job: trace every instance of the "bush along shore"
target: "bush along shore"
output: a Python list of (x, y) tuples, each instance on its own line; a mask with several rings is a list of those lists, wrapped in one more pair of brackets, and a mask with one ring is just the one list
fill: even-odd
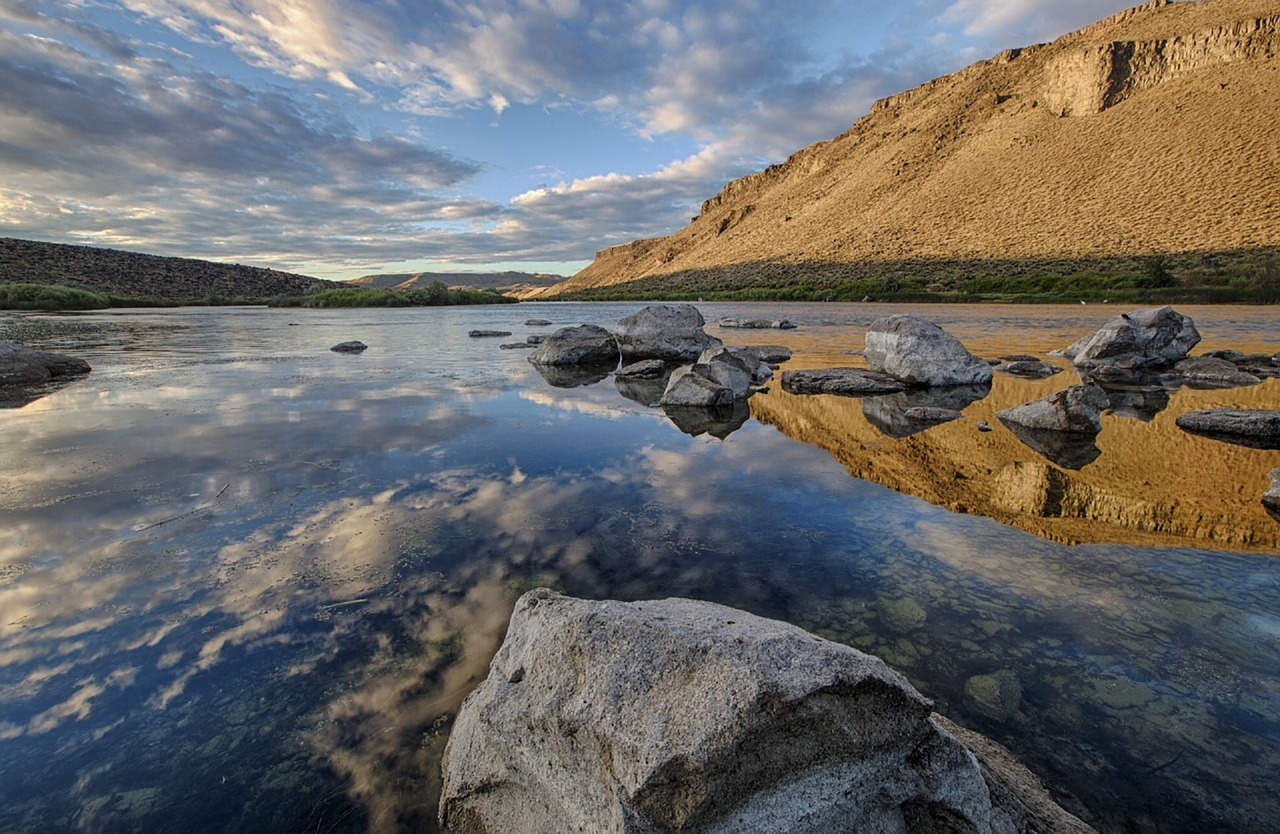
[(556, 294), (554, 300), (630, 301), (637, 300), (693, 301), (817, 301), (1053, 303), (1104, 302), (1158, 306), (1171, 303), (1224, 304), (1280, 303), (1280, 251), (1261, 250), (1236, 252), (1163, 254), (1128, 257), (998, 261), (964, 260), (789, 264), (772, 262), (746, 263), (649, 276), (624, 283), (586, 287)]
[(517, 303), (516, 299), (504, 296), (492, 291), (450, 289), (441, 284), (422, 290), (398, 291), (354, 288), (316, 291), (305, 295), (279, 295), (269, 298), (238, 296), (211, 296), (187, 299), (169, 299), (122, 296), (92, 291), (73, 286), (7, 283), (0, 283), (0, 310), (39, 311), (78, 311), (119, 308), (197, 306), (253, 306), (331, 308), (406, 307)]

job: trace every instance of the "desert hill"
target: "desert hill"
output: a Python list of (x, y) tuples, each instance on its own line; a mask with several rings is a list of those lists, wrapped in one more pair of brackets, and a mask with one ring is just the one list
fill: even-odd
[(448, 272), (435, 272), (384, 274), (367, 275), (351, 280), (350, 284), (379, 289), (421, 289), (435, 281), (439, 281), (452, 289), (492, 289), (504, 294), (517, 297), (554, 286), (564, 280), (563, 276), (537, 273), (528, 273), (516, 271), (503, 271), (486, 273)]
[(166, 257), (109, 249), (4, 238), (0, 238), (0, 283), (55, 284), (71, 285), (121, 298), (176, 302), (242, 299), (268, 299), (278, 296), (301, 296), (314, 286), (329, 289), (342, 287), (339, 283), (269, 269), (175, 257)]
[(666, 238), (642, 240), (602, 250), (588, 268), (543, 295), (608, 296), (603, 287), (653, 293), (735, 291), (786, 285), (819, 292), (905, 285), (930, 290), (963, 290), (963, 282), (976, 276), (1072, 275), (1128, 269), (1191, 285), (1251, 281), (1280, 282), (1276, 267), (1280, 241), (1280, 8), (1274, 0), (1212, 0), (1172, 3), (1157, 0), (1065, 36), (1054, 43), (1012, 50), (878, 103), (844, 135), (799, 151), (784, 163), (732, 183), (705, 203), (691, 225)]

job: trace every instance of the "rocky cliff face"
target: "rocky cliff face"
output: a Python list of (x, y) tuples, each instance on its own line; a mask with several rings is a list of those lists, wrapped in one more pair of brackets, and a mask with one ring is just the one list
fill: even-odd
[(1152, 2), (1047, 44), (1011, 51), (880, 102), (844, 135), (800, 150), (784, 163), (731, 183), (703, 204), (700, 215), (675, 235), (603, 249), (589, 268), (550, 292), (558, 293), (658, 276), (720, 271), (766, 275), (771, 270), (820, 269), (855, 263), (897, 264), (919, 260), (1065, 258), (1280, 249), (1280, 219), (1273, 200), (1280, 187), (1280, 66), (1280, 16), (1271, 0), (1208, 0), (1192, 3)]

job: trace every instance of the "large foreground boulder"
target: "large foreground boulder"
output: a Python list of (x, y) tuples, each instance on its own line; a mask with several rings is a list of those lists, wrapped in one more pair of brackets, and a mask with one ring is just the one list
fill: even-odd
[(910, 386), (928, 387), (954, 385), (988, 384), (992, 378), (992, 367), (985, 361), (972, 355), (960, 342), (933, 323), (915, 316), (900, 314), (877, 319), (867, 331), (864, 358), (871, 369), (888, 375)]
[(534, 364), (550, 366), (585, 365), (597, 366), (602, 365), (616, 366), (619, 355), (619, 349), (614, 337), (607, 329), (594, 325), (585, 324), (580, 326), (561, 328), (542, 341), (528, 360)]
[(695, 361), (705, 350), (722, 343), (704, 331), (705, 319), (693, 305), (655, 305), (647, 307), (635, 314), (620, 320), (615, 330), (616, 339), (625, 363), (631, 363), (643, 359), (658, 359), (666, 362), (681, 363)]
[(1163, 370), (1182, 360), (1201, 338), (1191, 319), (1167, 307), (1133, 311), (1111, 319), (1092, 335), (1080, 339), (1062, 352), (1079, 368), (1098, 374), (1118, 375)]
[(73, 377), (89, 373), (91, 369), (89, 364), (83, 359), (36, 349), (13, 343), (0, 342), (0, 389), (17, 386), (37, 385), (59, 379)]
[(440, 819), (445, 830), (461, 834), (595, 832), (876, 833), (1088, 831), (1082, 824), (1055, 808), (1047, 821), (981, 766), (972, 753), (931, 719), (931, 704), (878, 659), (781, 623), (715, 604), (675, 599), (649, 602), (585, 601), (536, 589), (518, 600), (506, 638), (485, 680), (462, 705), (445, 754)]

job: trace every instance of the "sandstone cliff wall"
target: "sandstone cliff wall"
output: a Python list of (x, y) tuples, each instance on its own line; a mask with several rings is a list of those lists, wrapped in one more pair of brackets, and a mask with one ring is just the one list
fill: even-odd
[(787, 161), (730, 183), (706, 202), (689, 226), (671, 236), (605, 249), (591, 266), (554, 290), (558, 293), (666, 275), (738, 274), (767, 285), (777, 271), (837, 268), (843, 264), (1135, 257), (1158, 253), (1211, 253), (1280, 250), (1280, 95), (1280, 17), (1274, 3), (1261, 0), (1207, 0), (1181, 3), (1151, 2), (1048, 44), (1013, 50), (879, 102), (844, 134), (796, 152)]

